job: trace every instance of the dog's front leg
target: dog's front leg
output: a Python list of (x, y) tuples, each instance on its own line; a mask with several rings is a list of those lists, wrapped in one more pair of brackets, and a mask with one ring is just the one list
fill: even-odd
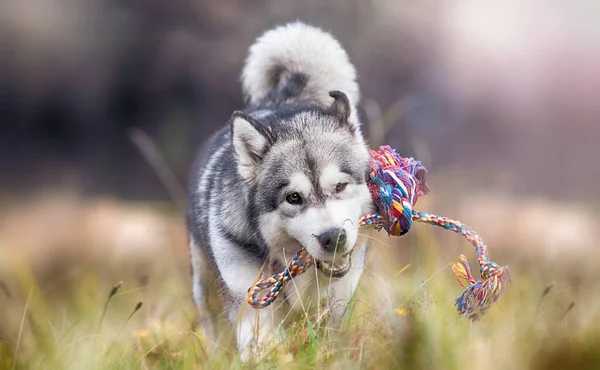
[(239, 321), (237, 325), (236, 331), (237, 342), (241, 360), (247, 363), (251, 358), (258, 360), (263, 352), (268, 351), (267, 345), (273, 344), (276, 339), (277, 328), (272, 315), (272, 310), (268, 308), (257, 310), (246, 305), (239, 317)]
[(271, 307), (258, 310), (253, 308), (246, 304), (246, 298), (248, 289), (257, 278), (262, 266), (262, 261), (250, 258), (244, 250), (221, 238), (219, 248), (213, 248), (217, 265), (223, 281), (227, 289), (227, 294), (223, 303), (230, 323), (235, 327), (237, 343), (241, 358), (245, 362), (249, 360), (254, 352), (262, 347), (275, 337), (277, 326), (274, 322), (273, 311)]

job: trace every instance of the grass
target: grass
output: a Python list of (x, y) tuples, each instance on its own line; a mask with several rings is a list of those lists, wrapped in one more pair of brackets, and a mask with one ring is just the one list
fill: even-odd
[[(433, 234), (425, 226), (415, 226), (417, 231), (405, 238), (409, 243), (393, 240), (393, 247), (385, 236), (374, 245), (370, 263), (348, 316), (340, 328), (331, 327), (326, 320), (318, 321), (316, 317), (303, 318), (296, 322), (284, 341), (252, 367), (264, 369), (276, 368), (423, 369), (507, 368), (511, 369), (596, 368), (600, 365), (599, 345), (600, 335), (600, 280), (597, 272), (580, 269), (583, 265), (565, 263), (548, 266), (537, 265), (534, 258), (526, 254), (511, 257), (512, 281), (507, 292), (480, 322), (472, 323), (457, 315), (452, 303), (461, 290), (449, 268), (459, 252), (471, 247), (454, 240), (455, 235)], [(188, 270), (186, 254), (174, 254), (166, 248), (138, 257), (67, 255), (45, 263), (45, 268), (35, 267), (26, 259), (3, 259), (0, 270), (2, 318), (0, 322), (0, 369), (132, 369), (246, 368), (226, 339), (219, 344), (204, 339), (196, 323), (196, 313), (191, 300), (189, 277), (179, 272)], [(458, 248), (441, 249), (446, 242)]]

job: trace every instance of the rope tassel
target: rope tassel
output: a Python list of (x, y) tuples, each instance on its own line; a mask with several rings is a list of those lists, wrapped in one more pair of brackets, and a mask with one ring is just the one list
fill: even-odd
[[(496, 263), (490, 262), (488, 267), (482, 268), (481, 273), (483, 281), (474, 281), (471, 275), (470, 279), (471, 285), (468, 285), (460, 296), (455, 299), (455, 304), (459, 313), (472, 320), (478, 320), (485, 311), (494, 303), (495, 303), (503, 291), (506, 284), (507, 271), (507, 267), (499, 267)], [(461, 260), (453, 266), (453, 271), (459, 278), (460, 276), (457, 272), (457, 265), (470, 275), (469, 266), (465, 256), (461, 254)], [(485, 271), (492, 271), (490, 275), (486, 275)]]
[[(455, 301), (458, 313), (472, 320), (477, 320), (495, 303), (506, 287), (508, 275), (508, 268), (489, 261), (487, 247), (479, 235), (461, 222), (424, 212), (414, 211), (413, 207), (419, 197), (427, 194), (429, 190), (426, 181), (427, 171), (420, 162), (413, 159), (401, 157), (390, 146), (382, 146), (379, 151), (371, 151), (371, 167), (367, 182), (374, 203), (379, 213), (364, 215), (360, 220), (360, 227), (384, 228), (388, 234), (398, 236), (406, 234), (410, 229), (414, 221), (435, 225), (455, 232), (464, 237), (475, 247), (480, 267), (481, 281), (474, 280), (466, 257), (461, 254), (459, 262), (453, 265), (452, 269), (460, 285), (466, 288)], [(283, 273), (258, 281), (248, 290), (247, 302), (254, 308), (264, 308), (271, 304), (289, 281), (312, 266), (313, 259), (304, 248), (297, 253)], [(263, 298), (258, 298), (259, 292), (269, 289)]]
[(414, 211), (413, 217), (418, 221), (442, 227), (448, 230), (451, 230), (463, 236), (475, 247), (480, 267), (481, 281), (476, 281), (472, 275), (470, 267), (466, 256), (461, 255), (459, 261), (452, 266), (452, 270), (461, 286), (466, 288), (462, 294), (455, 300), (455, 304), (459, 313), (472, 320), (477, 320), (494, 303), (495, 303), (505, 288), (508, 275), (508, 266), (501, 267), (488, 259), (487, 248), (482, 239), (468, 227), (456, 221), (423, 212), (418, 212)]

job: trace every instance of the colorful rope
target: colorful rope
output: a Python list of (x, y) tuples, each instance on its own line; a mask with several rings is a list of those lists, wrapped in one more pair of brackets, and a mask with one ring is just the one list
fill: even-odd
[[(404, 158), (399, 155), (390, 146), (382, 146), (379, 151), (371, 150), (371, 168), (367, 182), (374, 202), (379, 212), (375, 214), (364, 215), (360, 220), (359, 225), (385, 229), (388, 234), (398, 236), (404, 235), (410, 230), (413, 221), (421, 222), (451, 230), (465, 237), (476, 249), (482, 280), (476, 281), (473, 277), (466, 257), (461, 254), (459, 262), (453, 265), (452, 270), (457, 277), (459, 284), (465, 288), (463, 292), (455, 301), (458, 313), (472, 320), (477, 320), (501, 295), (507, 283), (508, 268), (489, 261), (487, 247), (483, 241), (473, 230), (459, 222), (447, 218), (413, 210), (414, 205), (420, 196), (426, 195), (429, 190), (426, 183), (427, 171), (420, 162), (410, 158)], [(264, 308), (272, 303), (290, 280), (306, 271), (313, 264), (313, 258), (304, 248), (293, 257), (283, 273), (256, 282), (248, 291), (247, 302), (254, 308)], [(265, 289), (269, 289), (264, 297), (259, 299), (258, 294)]]
[[(312, 266), (313, 259), (311, 255), (303, 248), (295, 255), (281, 274), (277, 274), (269, 278), (261, 280), (253, 285), (250, 289), (248, 293), (252, 298), (248, 300), (249, 304), (254, 308), (262, 308), (266, 307), (272, 303), (290, 280), (296, 276), (301, 274)], [(257, 295), (263, 290), (268, 288), (269, 289), (268, 293), (261, 300), (257, 299)]]

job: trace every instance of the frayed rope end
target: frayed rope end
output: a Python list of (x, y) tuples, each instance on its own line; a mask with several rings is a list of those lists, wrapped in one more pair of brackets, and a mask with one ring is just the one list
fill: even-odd
[(467, 258), (461, 254), (460, 261), (452, 266), (452, 270), (457, 277), (458, 282), (461, 286), (466, 287), (462, 294), (455, 300), (458, 313), (473, 321), (478, 320), (492, 304), (494, 304), (504, 291), (509, 278), (507, 266), (500, 266), (493, 262), (488, 262), (481, 267), (481, 274), (482, 280), (477, 281), (473, 278)]

